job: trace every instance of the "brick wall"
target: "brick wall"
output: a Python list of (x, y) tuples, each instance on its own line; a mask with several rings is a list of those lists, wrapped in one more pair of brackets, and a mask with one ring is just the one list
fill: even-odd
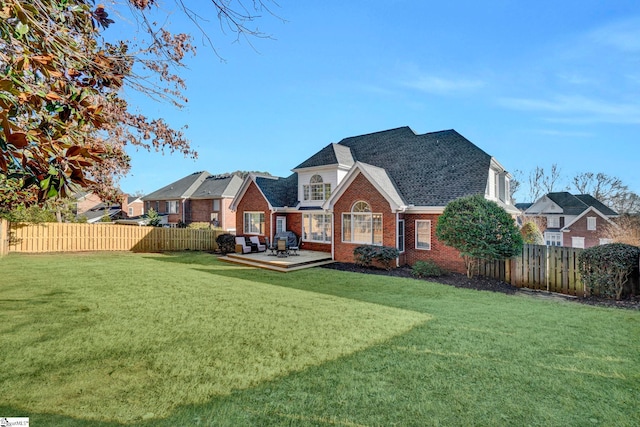
[[(405, 258), (406, 264), (411, 265), (420, 260), (424, 261), (431, 260), (444, 269), (450, 271), (462, 273), (466, 273), (466, 269), (463, 260), (456, 249), (445, 245), (436, 239), (435, 232), (439, 214), (407, 214), (405, 217)], [(416, 237), (415, 228), (416, 220), (431, 220), (431, 249), (427, 250), (415, 249), (416, 245)]]
[(242, 235), (244, 232), (244, 212), (263, 212), (265, 215), (265, 225), (264, 232), (268, 233), (272, 226), (271, 221), (271, 217), (268, 204), (266, 200), (253, 181), (251, 182), (247, 190), (238, 204), (236, 212), (236, 235)]
[[(600, 238), (604, 236), (602, 234), (607, 223), (606, 219), (592, 212), (590, 212), (579, 219), (569, 227), (570, 231), (563, 233), (563, 242), (564, 246), (571, 247), (572, 245), (572, 237), (585, 237), (584, 247), (587, 248), (600, 245)], [(596, 217), (596, 230), (587, 230), (587, 217)]]
[(213, 211), (212, 207), (213, 205), (213, 199), (203, 199), (201, 200), (190, 200), (190, 217), (188, 222), (205, 222), (209, 223), (211, 218), (211, 214)]
[(342, 262), (354, 262), (353, 250), (361, 244), (342, 243), (342, 214), (350, 212), (354, 203), (358, 201), (363, 201), (369, 204), (373, 213), (381, 213), (383, 225), (383, 245), (396, 247), (396, 214), (392, 212), (388, 202), (362, 174), (359, 174), (336, 202), (333, 209), (334, 213), (334, 260)]

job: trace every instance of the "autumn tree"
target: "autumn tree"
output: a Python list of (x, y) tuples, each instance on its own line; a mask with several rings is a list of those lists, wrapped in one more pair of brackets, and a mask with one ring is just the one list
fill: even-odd
[[(0, 205), (6, 209), (19, 202), (43, 202), (48, 198), (68, 195), (78, 187), (89, 188), (108, 201), (116, 198), (116, 179), (129, 171), (129, 158), (125, 150), (132, 146), (149, 150), (177, 152), (187, 156), (196, 156), (182, 131), (171, 128), (162, 118), (153, 119), (134, 113), (122, 95), (122, 88), (126, 86), (179, 107), (186, 102), (182, 95), (187, 83), (178, 75), (186, 55), (195, 54), (190, 35), (175, 34), (147, 17), (156, 4), (155, 0), (124, 0), (122, 4), (109, 3), (120, 12), (130, 12), (140, 29), (136, 41), (122, 40), (107, 42), (103, 36), (115, 23), (106, 7), (87, 0), (68, 0), (57, 2), (42, 0), (0, 0), (0, 197), (5, 196)], [(230, 1), (212, 1), (210, 5), (225, 29), (235, 32), (238, 36), (261, 35), (247, 26), (256, 17), (239, 2), (234, 10)], [(201, 30), (200, 18), (180, 0), (174, 3)], [(19, 198), (9, 196), (13, 188), (25, 193)], [(253, 8), (258, 11), (265, 5), (260, 1), (254, 1)]]
[(640, 197), (635, 193), (629, 190), (629, 187), (622, 182), (619, 178), (602, 173), (585, 172), (576, 175), (572, 180), (573, 189), (580, 194), (589, 194), (611, 208), (619, 213), (640, 212)]

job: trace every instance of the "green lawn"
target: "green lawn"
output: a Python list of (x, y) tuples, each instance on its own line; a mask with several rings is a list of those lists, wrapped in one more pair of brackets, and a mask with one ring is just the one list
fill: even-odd
[(322, 425), (332, 426), (447, 425), (640, 426), (640, 312), (609, 309), (461, 289), (420, 281), (357, 274), (317, 268), (284, 274), (220, 263), (213, 255), (200, 253), (158, 254), (102, 253), (94, 254), (10, 256), (0, 259), (0, 416), (28, 416), (33, 425), (105, 426), (118, 425), (174, 426), (179, 425)]

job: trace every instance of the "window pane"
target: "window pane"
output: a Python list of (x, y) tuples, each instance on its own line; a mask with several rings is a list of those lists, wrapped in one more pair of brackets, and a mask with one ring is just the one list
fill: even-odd
[(404, 220), (400, 220), (398, 223), (398, 248), (399, 252), (404, 252), (405, 248), (404, 241)]
[(312, 184), (311, 187), (311, 200), (324, 200), (324, 185), (322, 184)]
[(425, 221), (419, 219), (416, 223), (416, 248), (430, 250), (431, 228), (431, 221), (427, 220)]
[(331, 220), (332, 216), (330, 214), (326, 214), (325, 216), (324, 214), (324, 241), (327, 242), (331, 242), (332, 236), (332, 232), (331, 234), (332, 227)]
[(309, 200), (310, 196), (310, 189), (309, 185), (305, 185), (303, 186), (304, 200)]
[(371, 215), (367, 214), (352, 214), (353, 222), (353, 242), (372, 244), (372, 224)]
[(372, 214), (373, 226), (373, 245), (382, 245), (383, 241), (383, 237), (382, 216), (381, 214)]
[(343, 214), (342, 221), (342, 240), (346, 242), (351, 242), (352, 240), (351, 225), (352, 221), (351, 214)]

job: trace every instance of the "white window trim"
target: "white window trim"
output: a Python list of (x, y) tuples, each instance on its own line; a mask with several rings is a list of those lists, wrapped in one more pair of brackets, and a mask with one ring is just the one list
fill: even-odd
[[(245, 211), (243, 214), (243, 233), (250, 235), (260, 235), (264, 234), (264, 230), (266, 218), (265, 217), (264, 212), (254, 211)], [(248, 226), (250, 223), (250, 221), (247, 221), (247, 215), (254, 215), (263, 216), (263, 220), (261, 223), (259, 220), (258, 224), (262, 224), (257, 227), (261, 229), (257, 232), (248, 230)]]
[[(382, 246), (384, 242), (384, 222), (382, 213), (376, 213), (371, 211), (371, 205), (367, 202), (361, 200), (354, 203), (350, 212), (343, 212), (342, 215), (341, 240), (344, 243), (363, 244), (367, 245)], [(368, 217), (368, 221), (370, 225), (371, 233), (369, 241), (357, 241), (353, 240), (356, 234), (354, 229), (356, 222), (353, 218), (357, 216), (364, 217)], [(375, 235), (374, 216), (377, 220), (379, 216), (381, 231), (381, 242), (374, 242)], [(344, 234), (345, 217), (350, 217), (350, 234), (352, 240), (348, 241), (344, 240)], [(354, 211), (354, 209), (361, 204), (367, 210), (360, 211), (362, 210)]]
[(572, 241), (571, 243), (573, 248), (585, 248), (585, 238), (583, 237), (578, 236), (574, 237), (571, 237)]
[(560, 218), (557, 216), (548, 216), (547, 219), (547, 227), (550, 228), (560, 228)]
[[(304, 213), (302, 216), (302, 227), (303, 237), (306, 234), (311, 235), (311, 223), (313, 215), (319, 215), (323, 217), (323, 225), (329, 225), (331, 228), (332, 222), (332, 215), (323, 213)], [(303, 238), (303, 241), (308, 242), (327, 243), (331, 243), (332, 239), (331, 235), (324, 240), (316, 240), (308, 238)]]
[(597, 222), (596, 217), (587, 217), (587, 230), (590, 231), (596, 231), (597, 226)]
[[(404, 253), (406, 249), (406, 237), (405, 233), (406, 227), (405, 229), (406, 224), (404, 219), (399, 219), (396, 231), (396, 246), (399, 252), (400, 253)], [(402, 238), (402, 244), (403, 242), (402, 248), (399, 247), (400, 239), (401, 236)], [(402, 228), (402, 233), (400, 232), (400, 228)], [(401, 222), (402, 223), (402, 227), (400, 227)]]
[[(431, 250), (432, 246), (432, 241), (431, 236), (432, 228), (431, 220), (415, 220), (415, 249), (418, 250)], [(422, 222), (424, 222), (429, 224), (429, 240), (428, 244), (429, 246), (428, 248), (424, 247), (419, 247), (418, 244), (418, 228), (419, 230), (418, 223)]]

